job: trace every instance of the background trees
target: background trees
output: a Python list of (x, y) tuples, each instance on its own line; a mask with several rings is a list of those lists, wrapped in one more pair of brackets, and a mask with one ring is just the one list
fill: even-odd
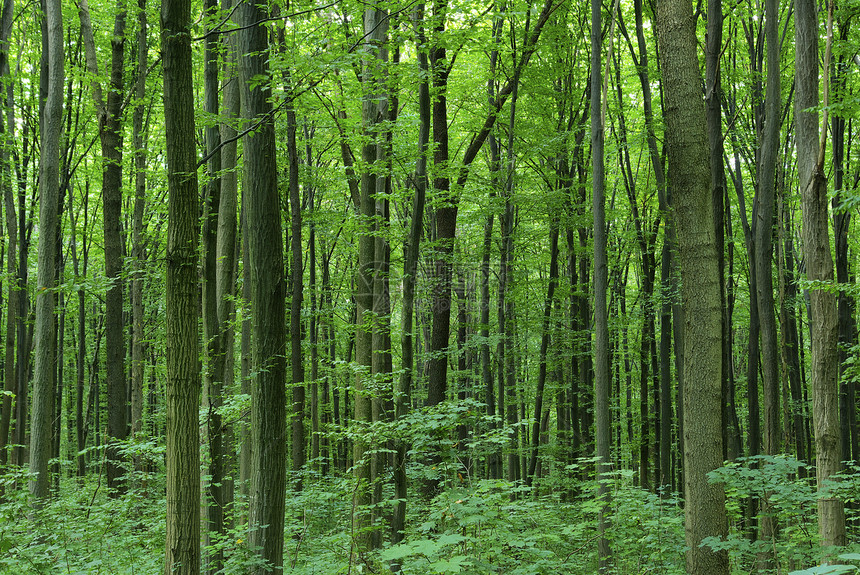
[[(691, 570), (751, 569), (766, 541), (773, 559), (758, 566), (788, 571), (819, 559), (804, 531), (841, 545), (840, 490), (822, 502), (817, 526), (805, 511), (816, 502), (805, 474), (815, 465), (822, 485), (855, 456), (856, 243), (851, 209), (857, 205), (856, 47), (850, 7), (834, 6), (830, 43), (814, 34), (827, 19), (812, 6), (779, 13), (776, 3), (708, 4), (706, 14), (667, 2), (574, 3), (487, 3), (165, 4), (81, 5), (63, 18), (62, 107), (56, 127), (48, 122), (51, 101), (39, 90), (43, 55), (34, 6), (4, 5), (0, 38), (4, 117), (0, 167), (3, 202), (3, 411), (0, 419), (5, 513), (13, 513), (28, 468), (52, 519), (101, 502), (105, 483), (118, 498), (104, 503), (135, 553), (101, 556), (117, 574), (167, 541), (167, 568), (229, 573), (294, 568), (503, 571), (537, 565), (551, 573), (597, 569), (632, 572), (634, 556), (666, 574), (683, 569), (680, 498), (687, 516)], [(130, 525), (156, 516), (162, 490), (168, 490), (168, 531), (142, 535)], [(46, 208), (50, 149), (57, 145), (57, 206)], [(816, 122), (819, 88), (826, 84), (830, 138)], [(595, 505), (597, 456), (613, 498)], [(8, 537), (22, 562), (36, 551), (17, 544), (26, 526)], [(161, 50), (148, 23), (158, 16), (165, 31)], [(528, 515), (560, 527), (549, 534), (529, 525)], [(835, 236), (836, 273), (826, 271), (831, 232)], [(203, 505), (208, 522), (202, 537), (195, 532)], [(645, 528), (662, 535), (658, 542), (635, 535)], [(47, 562), (62, 560), (40, 542)], [(726, 538), (727, 553), (708, 536)]]

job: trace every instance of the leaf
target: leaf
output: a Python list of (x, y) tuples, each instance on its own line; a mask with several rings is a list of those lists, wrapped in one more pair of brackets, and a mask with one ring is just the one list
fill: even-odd
[(458, 555), (448, 559), (444, 559), (431, 563), (429, 567), (432, 572), (437, 573), (449, 574), (454, 573), (461, 573), (463, 565), (468, 565), (467, 557)]
[(824, 565), (822, 566), (816, 566), (808, 569), (790, 572), (789, 575), (836, 575), (846, 573), (852, 573), (856, 572), (857, 568), (849, 565)]
[(383, 561), (390, 561), (404, 558), (414, 554), (414, 552), (410, 544), (399, 544), (384, 550), (381, 552), (380, 557)]
[(457, 533), (452, 533), (450, 534), (445, 534), (439, 537), (438, 542), (440, 546), (450, 545), (462, 542), (467, 538)]

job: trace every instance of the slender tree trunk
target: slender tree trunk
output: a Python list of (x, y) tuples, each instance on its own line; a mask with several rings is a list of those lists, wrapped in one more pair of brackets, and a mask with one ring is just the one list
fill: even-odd
[(700, 90), (701, 80), (696, 52), (695, 23), (691, 5), (681, 0), (664, 0), (658, 5), (657, 29), (663, 76), (664, 100), (669, 177), (675, 209), (685, 318), (684, 411), (685, 525), (687, 548), (687, 571), (693, 575), (721, 575), (729, 572), (727, 551), (716, 551), (700, 544), (705, 537), (724, 537), (728, 531), (723, 486), (708, 482), (707, 474), (722, 465), (722, 340), (719, 269), (714, 225), (705, 113)]
[[(98, 116), (102, 153), (102, 189), (104, 232), (105, 274), (111, 283), (105, 297), (105, 318), (106, 380), (108, 399), (108, 435), (111, 439), (107, 454), (107, 479), (109, 489), (116, 494), (122, 493), (126, 487), (120, 479), (124, 473), (119, 447), (115, 442), (124, 440), (127, 436), (127, 396), (125, 368), (125, 329), (123, 317), (123, 282), (121, 278), (123, 265), (122, 214), (122, 141), (121, 119), (124, 84), (124, 59), (126, 12), (124, 2), (118, 2), (111, 43), (111, 71), (106, 102), (103, 97), (100, 84), (93, 82), (92, 92)], [(99, 69), (87, 0), (79, 2), (79, 14), (86, 52), (87, 68), (90, 73), (98, 73)]]
[[(222, 384), (225, 388), (234, 381), (234, 327), (237, 265), (237, 179), (237, 151), (236, 130), (229, 120), (237, 118), (240, 113), (239, 90), (236, 63), (236, 38), (231, 35), (224, 39), (225, 45), (221, 116), (226, 120), (220, 125), (221, 157), (220, 197), (218, 209), (215, 282), (216, 286), (215, 295), (220, 353), (215, 358), (217, 366), (214, 372), (222, 374)], [(224, 520), (225, 529), (233, 519), (229, 514), (234, 499), (235, 471), (234, 425), (221, 419), (222, 460), (221, 502), (227, 515)], [(231, 9), (233, 3), (225, 2)]]
[[(302, 200), (299, 185), (299, 159), (296, 136), (297, 124), (295, 108), (293, 104), (292, 82), (287, 71), (285, 96), (290, 101), (286, 108), (288, 161), (288, 181), (291, 235), (291, 267), (290, 333), (294, 335), (291, 339), (291, 375), (292, 385), (290, 417), (291, 421), (291, 467), (294, 472), (300, 473), (306, 462), (306, 446), (304, 418), (305, 404), (305, 371), (301, 333), (303, 332), (302, 319), (303, 293), (304, 289), (303, 278), (302, 219)], [(300, 478), (295, 486), (299, 491), (302, 487), (302, 481)]]
[[(358, 270), (355, 281), (356, 325), (355, 345), (356, 361), (359, 367), (355, 381), (354, 419), (365, 426), (373, 421), (372, 395), (375, 390), (372, 381), (374, 315), (375, 227), (378, 160), (377, 153), (380, 124), (387, 109), (387, 99), (382, 88), (385, 63), (387, 59), (387, 47), (388, 21), (387, 12), (376, 7), (368, 7), (364, 13), (365, 41), (362, 68), (363, 97), (362, 102), (362, 118), (366, 140), (362, 148), (362, 159), (368, 169), (362, 174), (359, 207), (362, 227), (358, 242)], [(353, 444), (354, 474), (357, 483), (353, 500), (353, 545), (350, 561), (354, 561), (374, 545), (374, 538), (370, 530), (372, 515), (368, 507), (372, 500), (373, 454), (368, 452), (372, 447), (367, 437), (358, 437)]]
[[(765, 0), (765, 32), (767, 44), (767, 73), (764, 128), (762, 135), (758, 189), (758, 217), (755, 242), (755, 274), (757, 282), (757, 303), (761, 337), (763, 398), (764, 402), (764, 454), (775, 455), (780, 452), (780, 414), (779, 399), (780, 389), (777, 334), (772, 277), (772, 268), (776, 167), (781, 119), (780, 71), (780, 44), (778, 32), (779, 14), (778, 0)], [(777, 533), (777, 526), (766, 494), (762, 501), (761, 538), (770, 544)], [(776, 558), (763, 554), (761, 567), (769, 569)]]
[[(591, 0), (591, 90), (590, 98), (593, 199), (594, 267), (594, 353), (595, 387), (594, 414), (596, 426), (595, 430), (599, 505), (598, 512), (598, 550), (599, 572), (609, 573), (612, 553), (607, 532), (609, 528), (610, 485), (601, 478), (611, 470), (610, 386), (609, 337), (607, 300), (608, 280), (607, 225), (605, 213), (604, 122), (602, 107), (602, 3), (598, 0)], [(648, 458), (642, 457), (643, 464)]]
[(138, 38), (136, 67), (135, 94), (138, 104), (134, 107), (132, 123), (134, 154), (135, 189), (132, 240), (132, 262), (134, 274), (131, 280), (132, 329), (131, 396), (131, 431), (133, 435), (143, 430), (143, 403), (144, 357), (145, 353), (144, 336), (143, 276), (146, 257), (146, 249), (144, 235), (144, 215), (146, 208), (146, 169), (147, 157), (144, 122), (145, 107), (143, 103), (146, 93), (146, 75), (148, 56), (148, 26), (146, 9), (146, 0), (138, 0)]
[[(229, 472), (225, 468), (225, 446), (223, 432), (223, 421), (220, 410), (223, 400), (225, 378), (223, 357), (224, 349), (224, 337), (218, 314), (217, 267), (224, 264), (218, 258), (217, 247), (221, 192), (221, 155), (219, 126), (213, 123), (204, 128), (207, 181), (203, 190), (202, 249), (202, 297), (201, 308), (203, 339), (205, 346), (204, 396), (203, 407), (206, 411), (205, 425), (208, 447), (208, 479), (205, 483), (207, 493), (203, 503), (207, 524), (205, 539), (207, 546), (211, 546), (211, 537), (221, 538), (225, 533), (224, 494), (224, 480)], [(217, 115), (219, 110), (218, 36), (211, 33), (206, 36), (204, 47), (204, 109), (207, 114)], [(205, 570), (213, 575), (222, 569), (224, 560), (223, 548), (217, 546), (205, 556)], [(205, 0), (203, 7), (203, 17), (207, 24), (207, 31), (211, 32), (219, 18), (217, 0)]]
[(547, 377), (547, 357), (550, 341), (551, 319), (556, 287), (558, 282), (558, 251), (559, 222), (557, 218), (553, 217), (550, 223), (550, 257), (549, 280), (543, 314), (537, 388), (535, 392), (535, 409), (533, 415), (534, 422), (532, 427), (531, 450), (528, 471), (526, 478), (527, 484), (531, 487), (538, 465), (538, 454), (541, 443), (541, 427), (543, 410), (544, 390)]
[[(419, 105), (419, 128), (418, 137), (419, 155), (416, 161), (414, 181), (415, 188), (410, 229), (405, 251), (402, 285), (403, 298), (401, 310), (401, 343), (402, 371), (395, 396), (396, 419), (401, 419), (406, 415), (410, 404), (415, 365), (413, 342), (414, 337), (413, 330), (414, 302), (420, 242), (422, 235), (427, 183), (427, 165), (431, 120), (431, 104), (428, 77), (424, 74), (418, 87)], [(394, 472), (395, 494), (397, 500), (391, 527), (393, 544), (400, 543), (405, 535), (407, 484), (406, 467), (408, 446), (401, 442), (396, 449)], [(426, 41), (423, 24), (424, 4), (420, 3), (415, 10), (416, 36), (418, 43), (423, 45)], [(429, 66), (426, 51), (418, 50), (419, 65), (424, 72), (428, 72)]]
[[(11, 99), (7, 97), (7, 93), (0, 92), (2, 103), (2, 117), (0, 117), (0, 136), (4, 144), (0, 153), (0, 186), (2, 190), (7, 239), (6, 259), (7, 283), (6, 322), (4, 338), (4, 389), (5, 393), (2, 403), (2, 419), (0, 419), (0, 467), (4, 467), (10, 458), (8, 445), (12, 430), (13, 408), (12, 397), (16, 391), (15, 351), (18, 304), (18, 292), (16, 284), (17, 270), (18, 231), (13, 194), (13, 184), (10, 161), (10, 156), (5, 143), (13, 138), (15, 125)], [(0, 17), (0, 79), (10, 78), (9, 51), (9, 40), (13, 19), (14, 5), (13, 0), (4, 0)]]
[[(784, 190), (781, 189), (778, 199), (779, 211), (779, 233), (781, 250), (780, 283), (780, 330), (782, 335), (781, 350), (782, 362), (788, 377), (791, 402), (791, 429), (798, 460), (808, 462), (808, 454), (805, 429), (803, 401), (796, 318), (796, 306), (797, 288), (794, 276), (794, 251), (790, 222), (786, 222), (789, 216), (784, 205)], [(798, 476), (805, 477), (805, 468), (801, 467)]]

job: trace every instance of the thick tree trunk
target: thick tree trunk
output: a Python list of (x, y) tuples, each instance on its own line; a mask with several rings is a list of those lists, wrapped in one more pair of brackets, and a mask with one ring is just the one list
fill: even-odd
[[(824, 172), (824, 138), (819, 142), (818, 113), (819, 97), (817, 4), (811, 0), (795, 0), (795, 116), (798, 175), (803, 215), (803, 240), (808, 281), (831, 283), (835, 277), (829, 238), (829, 221), (826, 178)], [(831, 476), (842, 471), (838, 404), (837, 306), (835, 296), (828, 290), (814, 285), (809, 288), (810, 307), (811, 367), (817, 484), (821, 490)], [(841, 500), (831, 495), (818, 500), (819, 532), (822, 546), (846, 544), (844, 506)]]
[[(444, 44), (438, 41), (430, 48), (429, 61), (435, 97), (432, 103), (432, 135), (434, 144), (433, 163), (437, 174), (433, 181), (434, 192), (440, 200), (435, 212), (436, 238), (438, 245), (436, 249), (433, 288), (431, 352), (428, 368), (428, 405), (436, 405), (445, 400), (447, 392), (447, 377), (451, 298), (452, 261), (458, 206), (457, 198), (450, 194), (450, 178), (448, 174), (449, 148), (447, 88), (449, 68)], [(438, 40), (444, 34), (447, 15), (447, 0), (435, 0), (433, 12), (434, 32)]]
[[(34, 332), (35, 346), (35, 360), (31, 420), (30, 471), (32, 475), (29, 486), (34, 505), (41, 506), (47, 497), (49, 488), (48, 464), (51, 453), (51, 438), (56, 351), (54, 305), (54, 291), (56, 267), (56, 238), (58, 231), (59, 171), (59, 150), (62, 126), (64, 68), (62, 12), (59, 0), (46, 0), (43, 30), (43, 57), (47, 65), (46, 88), (47, 98), (44, 105), (41, 126), (41, 150), (39, 172), (40, 211), (35, 324)], [(16, 423), (22, 427), (23, 417)]]
[(724, 537), (728, 532), (723, 486), (708, 482), (707, 474), (722, 465), (722, 338), (719, 271), (714, 226), (710, 168), (704, 106), (700, 90), (701, 80), (696, 49), (695, 23), (691, 5), (683, 0), (662, 0), (658, 6), (657, 29), (663, 76), (669, 178), (675, 210), (685, 318), (684, 412), (685, 524), (687, 547), (687, 571), (693, 575), (712, 575), (729, 574), (728, 556), (725, 551), (716, 552), (700, 543), (706, 537)]
[(238, 39), (241, 102), (245, 119), (255, 124), (256, 130), (243, 139), (245, 185), (244, 189), (248, 255), (245, 269), (250, 268), (252, 359), (251, 400), (251, 460), (249, 502), (249, 545), (257, 550), (266, 564), (254, 570), (261, 575), (279, 569), (283, 561), (283, 540), (286, 481), (286, 368), (284, 355), (286, 347), (285, 319), (284, 250), (280, 218), (281, 210), (277, 186), (276, 144), (269, 92), (270, 73), (268, 67), (269, 50), (266, 25), (267, 5), (243, 3), (238, 9), (240, 28)]
[(161, 13), (165, 125), (168, 173), (168, 229), (166, 295), (167, 344), (166, 420), (167, 518), (165, 546), (165, 574), (197, 575), (200, 571), (200, 480), (198, 411), (200, 390), (199, 337), (197, 322), (198, 200), (193, 96), (191, 66), (190, 2), (186, 0), (163, 0)]

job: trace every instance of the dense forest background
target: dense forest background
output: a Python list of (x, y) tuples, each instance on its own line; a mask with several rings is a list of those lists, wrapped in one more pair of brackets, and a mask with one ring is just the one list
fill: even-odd
[(538, 573), (842, 573), (858, 569), (858, 371), (856, 206), (860, 203), (860, 43), (856, 0), (625, 1), (333, 2), (208, 0), (4, 2), (0, 8), (0, 113), (2, 412), (0, 423), (0, 571), (7, 573)]

